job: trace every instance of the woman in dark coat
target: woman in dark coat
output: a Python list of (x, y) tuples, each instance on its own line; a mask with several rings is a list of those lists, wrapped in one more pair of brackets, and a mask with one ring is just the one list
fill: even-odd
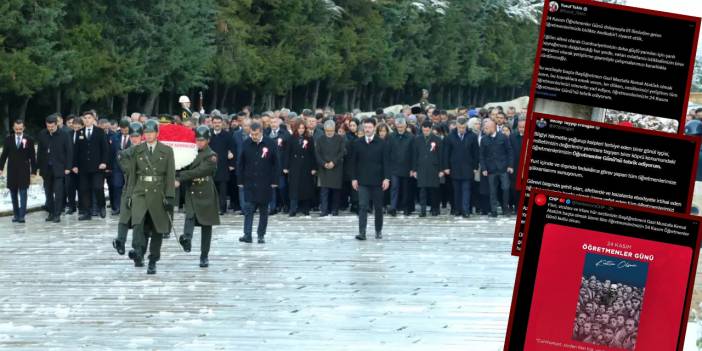
[(288, 174), (288, 185), (290, 201), (289, 217), (295, 217), (299, 207), (304, 215), (309, 215), (310, 203), (313, 199), (315, 194), (315, 188), (316, 162), (314, 145), (314, 141), (311, 135), (307, 132), (307, 128), (303, 120), (296, 120), (293, 124), (293, 135), (289, 140), (283, 161), (283, 173)]
[[(337, 134), (335, 122), (331, 120), (327, 120), (324, 124), (325, 135), (317, 139), (315, 147), (316, 158), (318, 169), (318, 176), (320, 191), (320, 208), (322, 217), (328, 215), (331, 211), (332, 215), (338, 215), (339, 205), (344, 173), (343, 162), (345, 150), (345, 141), (343, 137)], [(332, 200), (330, 205), (329, 196)]]
[(357, 214), (358, 206), (358, 192), (351, 187), (351, 177), (352, 179), (350, 162), (353, 152), (353, 146), (358, 138), (357, 136), (358, 128), (360, 122), (357, 118), (352, 118), (345, 127), (345, 135), (346, 143), (345, 147), (346, 151), (344, 158), (344, 165), (343, 169), (344, 173), (343, 182), (343, 203), (347, 205), (350, 201), (350, 211)]
[(420, 205), (420, 217), (425, 217), (427, 203), (430, 204), (432, 217), (439, 215), (439, 204), (440, 198), (439, 189), (443, 175), (441, 151), (442, 145), (442, 140), (437, 136), (432, 133), (432, 125), (431, 121), (425, 121), (422, 125), (422, 133), (415, 138), (413, 154), (414, 156), (412, 171), (414, 176), (417, 180), (417, 185), (419, 189)]

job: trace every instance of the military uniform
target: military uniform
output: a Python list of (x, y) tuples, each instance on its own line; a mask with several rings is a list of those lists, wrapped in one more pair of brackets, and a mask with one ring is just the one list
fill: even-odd
[(192, 112), (190, 109), (182, 108), (181, 109), (181, 114), (180, 112), (181, 121), (184, 122), (190, 120), (192, 117)]
[[(125, 246), (128, 230), (132, 228), (131, 215), (131, 194), (133, 190), (134, 182), (134, 177), (130, 177), (131, 172), (135, 164), (133, 155), (136, 145), (133, 145), (117, 153), (117, 163), (121, 169), (124, 176), (124, 190), (121, 195), (120, 210), (117, 233), (117, 238), (113, 240), (113, 247), (117, 250), (118, 254), (123, 255), (125, 251)], [(130, 125), (130, 136), (141, 135), (142, 133), (141, 123), (135, 122)]]
[[(144, 142), (134, 147), (133, 155), (134, 164), (130, 174), (134, 182), (131, 205), (131, 221), (135, 228), (133, 235), (133, 249), (136, 257), (135, 261), (142, 260), (146, 250), (147, 244), (149, 244), (149, 273), (155, 273), (155, 264), (160, 258), (160, 252), (163, 234), (171, 232), (173, 209), (175, 202), (175, 163), (173, 149), (158, 141), (153, 146)], [(149, 131), (148, 121), (145, 130)]]
[[(181, 187), (185, 187), (185, 214), (184, 231), (179, 240), (185, 251), (190, 252), (192, 238), (195, 226), (200, 226), (202, 235), (201, 246), (200, 267), (208, 267), (208, 257), (212, 233), (212, 226), (221, 224), (217, 208), (218, 196), (213, 179), (216, 170), (218, 158), (216, 153), (208, 146), (203, 149), (199, 150), (195, 160), (189, 165), (180, 171), (177, 179)], [(202, 127), (198, 127), (198, 133)]]

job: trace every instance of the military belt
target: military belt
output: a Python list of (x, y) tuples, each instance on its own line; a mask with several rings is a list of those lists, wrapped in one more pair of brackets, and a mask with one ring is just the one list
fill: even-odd
[(139, 179), (146, 182), (157, 182), (162, 180), (164, 178), (161, 176), (140, 176)]
[(193, 178), (192, 181), (194, 183), (200, 183), (207, 182), (209, 178), (207, 177), (203, 177), (199, 178)]

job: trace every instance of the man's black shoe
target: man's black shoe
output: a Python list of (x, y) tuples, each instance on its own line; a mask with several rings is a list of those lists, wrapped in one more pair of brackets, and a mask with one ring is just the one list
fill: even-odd
[(147, 270), (147, 274), (154, 275), (152, 274), (156, 274), (156, 261), (154, 261), (150, 260), (148, 264)]
[(49, 215), (45, 220), (47, 222), (52, 222), (54, 221), (54, 217), (53, 215)]
[(390, 208), (389, 213), (392, 217), (394, 217), (398, 214), (397, 213), (396, 209), (391, 209)]
[(322, 212), (323, 213), (320, 213), (319, 217), (325, 217), (329, 215), (330, 214), (326, 213)]
[(203, 268), (207, 268), (209, 266), (209, 262), (207, 257), (202, 258), (201, 256), (199, 267)]
[(169, 239), (170, 237), (170, 233), (171, 232), (162, 234), (162, 239)]
[(66, 214), (69, 215), (70, 215), (76, 212), (76, 209), (74, 208), (70, 208), (66, 210)]
[(132, 250), (130, 250), (128, 254), (128, 257), (134, 261), (135, 268), (136, 267), (143, 267), (144, 265), (144, 261), (142, 256), (138, 255), (136, 251)]
[(125, 247), (124, 243), (117, 239), (114, 239), (112, 243), (113, 247), (117, 252), (120, 255), (124, 255), (125, 251)]
[(260, 244), (264, 244), (265, 242), (264, 237), (260, 236), (259, 236), (257, 241), (259, 245)]
[(106, 210), (105, 208), (101, 208), (99, 211), (99, 214), (101, 218), (105, 218), (106, 216)]
[(54, 216), (54, 217), (52, 221), (54, 223), (60, 223), (60, 217), (61, 216), (58, 215)]
[(464, 219), (469, 219), (470, 217), (470, 215), (468, 214), (463, 214), (461, 217)]
[(116, 216), (120, 214), (120, 210), (118, 209), (116, 210), (112, 210), (111, 213), (112, 216)]
[(359, 234), (355, 237), (357, 240), (364, 241), (366, 240), (366, 235), (364, 233), (360, 233), (362, 234)]
[(245, 235), (237, 239), (241, 242), (248, 243), (252, 243), (252, 237), (250, 236)]
[(419, 217), (421, 218), (426, 217), (426, 213), (424, 212), (420, 212)]
[(185, 252), (190, 252), (191, 250), (191, 241), (184, 236), (186, 235), (181, 235), (179, 238), (179, 242)]
[(80, 221), (91, 220), (91, 215), (85, 214), (80, 216), (79, 216), (78, 220)]
[(382, 233), (380, 232), (376, 232), (375, 237), (377, 239), (382, 239)]
[(332, 211), (332, 216), (338, 216), (339, 214), (339, 212), (337, 211)]
[(489, 216), (490, 217), (494, 218), (498, 216), (497, 215), (496, 213), (490, 213)]

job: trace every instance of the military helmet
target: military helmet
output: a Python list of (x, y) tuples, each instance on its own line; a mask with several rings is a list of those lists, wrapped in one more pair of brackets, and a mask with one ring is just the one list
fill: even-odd
[(209, 127), (205, 125), (202, 125), (197, 127), (195, 131), (196, 139), (201, 139), (210, 140), (211, 136), (211, 132)]
[(189, 98), (187, 97), (189, 96), (183, 95), (179, 97), (179, 103), (189, 103), (191, 102)]
[(163, 114), (159, 116), (159, 123), (166, 124), (172, 123), (173, 121), (173, 115)]
[(149, 120), (145, 122), (143, 130), (144, 133), (149, 132), (156, 132), (156, 134), (159, 130), (159, 125), (158, 121), (154, 120)]
[(141, 123), (137, 122), (132, 122), (129, 126), (129, 135), (132, 136), (139, 136), (143, 135), (143, 129), (144, 129)]
[(685, 134), (688, 135), (698, 136), (702, 136), (702, 121), (698, 120), (691, 120), (686, 124), (685, 129)]

